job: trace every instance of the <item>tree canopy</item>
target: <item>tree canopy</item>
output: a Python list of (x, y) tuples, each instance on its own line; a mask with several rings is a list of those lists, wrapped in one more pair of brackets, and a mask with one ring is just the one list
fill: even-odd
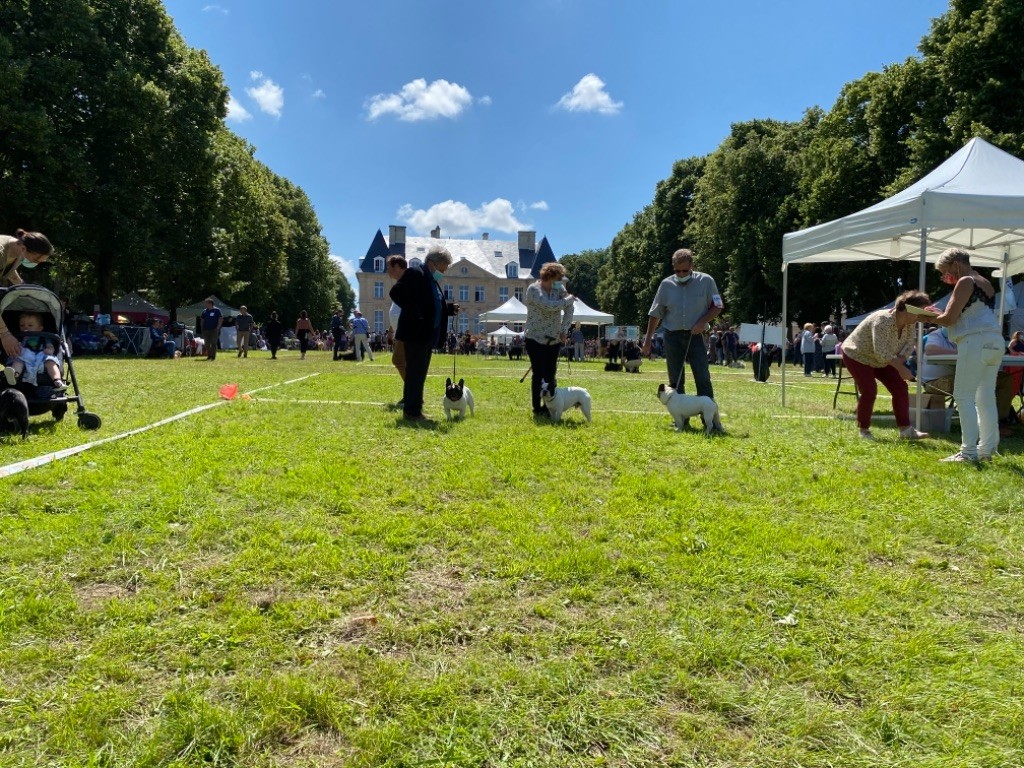
[[(754, 119), (734, 125), (719, 147), (709, 155), (675, 162), (670, 176), (656, 185), (654, 197), (613, 239), (596, 288), (602, 306), (623, 322), (642, 324), (657, 282), (669, 273), (671, 252), (682, 246), (695, 250), (697, 268), (714, 276), (726, 300), (726, 318), (735, 322), (780, 318), (781, 308), (783, 234), (841, 217), (873, 204), (918, 179), (977, 134), (1017, 156), (1024, 155), (1024, 72), (1014, 50), (1024, 31), (1024, 4), (1010, 0), (952, 0), (948, 12), (934, 21), (919, 47), (921, 56), (896, 63), (845, 85), (828, 113), (812, 106), (797, 123)], [(789, 321), (820, 321), (846, 311), (855, 314), (891, 300), (903, 285), (916, 284), (916, 264), (873, 262), (858, 264), (804, 266), (790, 274)]]
[(8, 0), (0, 6), (0, 232), (20, 227), (44, 231), (59, 248), (51, 279), (55, 287), (80, 306), (97, 303), (108, 312), (114, 295), (139, 288), (172, 311), (214, 292), (232, 304), (246, 304), (256, 315), (278, 309), (286, 319), (304, 309), (325, 319), (339, 302), (350, 310), (355, 297), (331, 259), (314, 210), (305, 193), (255, 159), (253, 148), (225, 127), (227, 92), (221, 71), (201, 52), (186, 46), (159, 0)]

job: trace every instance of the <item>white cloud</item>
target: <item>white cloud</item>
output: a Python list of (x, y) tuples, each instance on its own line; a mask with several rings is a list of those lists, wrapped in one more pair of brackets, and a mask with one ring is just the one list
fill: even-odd
[(369, 99), (366, 105), (369, 121), (385, 115), (393, 114), (401, 120), (410, 122), (444, 117), (455, 118), (471, 104), (473, 99), (469, 91), (462, 86), (443, 80), (436, 80), (428, 85), (425, 79), (419, 78), (405, 84), (400, 93), (378, 94)]
[(225, 16), (229, 14), (229, 11), (225, 8), (219, 5), (211, 4), (203, 7), (203, 12), (208, 13), (217, 13), (221, 14)]
[(437, 226), (441, 227), (442, 236), (449, 235), (464, 235), (482, 231), (516, 232), (522, 230), (529, 229), (529, 225), (522, 223), (515, 218), (513, 204), (509, 201), (499, 197), (490, 202), (484, 203), (478, 208), (472, 209), (464, 203), (450, 200), (435, 204), (428, 209), (415, 209), (409, 204), (403, 205), (398, 212), (398, 217), (415, 231), (425, 234)]
[(358, 281), (356, 277), (357, 264), (355, 260), (347, 259), (335, 254), (330, 254), (329, 257), (339, 265), (343, 274), (352, 286), (358, 299)]
[(262, 72), (251, 71), (250, 78), (260, 83), (255, 87), (247, 88), (246, 93), (255, 100), (262, 111), (276, 117), (280, 117), (284, 104), (284, 90), (270, 79), (263, 76)]
[(312, 98), (319, 99), (326, 98), (326, 94), (323, 89), (318, 89), (312, 93)]
[(477, 100), (479, 104), (486, 106), (490, 106), (492, 103), (492, 99), (489, 95), (485, 95)]
[(614, 102), (605, 89), (605, 83), (596, 75), (591, 73), (586, 75), (573, 87), (572, 91), (562, 96), (556, 106), (571, 112), (598, 112), (602, 114), (617, 114), (623, 107), (623, 102)]
[(529, 204), (529, 209), (533, 210), (548, 211), (550, 206), (544, 201), (542, 200)]
[(243, 122), (251, 119), (252, 115), (242, 104), (235, 99), (233, 95), (229, 95), (227, 110), (226, 120), (234, 122)]

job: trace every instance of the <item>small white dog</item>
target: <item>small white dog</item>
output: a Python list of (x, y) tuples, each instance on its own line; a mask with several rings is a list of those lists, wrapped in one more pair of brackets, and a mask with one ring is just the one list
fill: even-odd
[(553, 394), (547, 381), (542, 379), (540, 395), (542, 404), (547, 408), (551, 417), (554, 422), (559, 422), (565, 412), (574, 408), (579, 408), (588, 422), (591, 422), (591, 396), (587, 390), (579, 387), (555, 387)]
[(452, 419), (452, 411), (458, 411), (458, 418), (464, 418), (467, 406), (471, 415), (475, 415), (473, 394), (461, 378), (457, 384), (453, 384), (452, 379), (448, 378), (446, 382), (446, 393), (441, 404), (447, 419)]
[(720, 420), (719, 409), (715, 401), (706, 396), (696, 396), (679, 393), (673, 388), (660, 383), (658, 390), (658, 397), (672, 417), (677, 430), (682, 430), (686, 419), (700, 415), (703, 421), (706, 435), (710, 435), (716, 432), (725, 433)]

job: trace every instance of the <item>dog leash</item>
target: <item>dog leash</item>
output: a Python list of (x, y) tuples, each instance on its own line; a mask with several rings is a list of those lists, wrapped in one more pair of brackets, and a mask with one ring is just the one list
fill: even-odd
[(685, 394), (685, 388), (681, 390), (680, 385), (684, 378), (685, 369), (688, 359), (688, 351), (690, 347), (690, 343), (692, 342), (693, 334), (691, 333), (688, 340), (684, 354), (684, 357), (681, 365), (679, 375), (675, 387), (676, 392), (680, 392)]

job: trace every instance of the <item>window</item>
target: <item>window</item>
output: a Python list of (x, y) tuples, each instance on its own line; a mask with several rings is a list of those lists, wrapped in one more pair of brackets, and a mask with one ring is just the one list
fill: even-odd
[(511, 278), (518, 278), (518, 265), (511, 263), (506, 264), (506, 277)]
[(384, 333), (384, 314), (383, 310), (374, 310), (374, 332), (379, 333)]
[(508, 301), (509, 297), (509, 288), (506, 286), (500, 286), (499, 289), (499, 303), (503, 304)]
[(385, 272), (385, 259), (382, 257), (375, 257), (374, 262), (374, 272), (379, 273)]
[(497, 250), (495, 251), (494, 252), (494, 258), (499, 259), (503, 258), (503, 255), (501, 251)]
[(447, 301), (454, 301), (454, 287), (450, 284), (445, 284), (443, 287), (444, 296)]
[(382, 299), (384, 296), (384, 283), (381, 281), (375, 281), (374, 284), (373, 295), (375, 299)]
[(422, 260), (416, 257), (409, 260), (408, 267), (418, 267), (423, 263)]
[(514, 289), (514, 295), (517, 300), (521, 301), (523, 297), (523, 290), (520, 286)]
[(473, 319), (474, 333), (479, 334), (483, 333), (485, 331), (484, 324), (479, 315), (475, 315)]
[(468, 274), (468, 268), (464, 266), (460, 268), (460, 274), (464, 275)]
[(481, 302), (485, 301), (485, 287), (482, 285), (477, 285), (475, 289), (475, 295), (474, 302)]
[(459, 302), (467, 302), (469, 299), (469, 289), (468, 285), (459, 285)]
[(460, 313), (457, 317), (458, 317), (458, 331), (460, 335), (468, 330), (469, 324), (469, 320), (468, 316), (464, 313)]
[(523, 333), (524, 331), (525, 323), (517, 321), (513, 323), (513, 330), (517, 333)]

